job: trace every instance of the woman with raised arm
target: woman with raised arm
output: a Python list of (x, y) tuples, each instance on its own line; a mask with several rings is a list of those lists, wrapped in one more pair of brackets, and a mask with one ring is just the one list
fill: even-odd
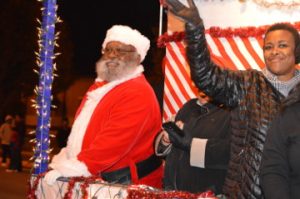
[(262, 71), (253, 70), (241, 71), (234, 71), (223, 69), (211, 61), (210, 54), (206, 42), (203, 22), (193, 0), (187, 0), (188, 6), (186, 6), (177, 0), (165, 0), (170, 11), (185, 22), (187, 48), (186, 53), (190, 65), (192, 78), (197, 87), (218, 102), (233, 109), (231, 113), (231, 155), (229, 163), (228, 171), (223, 191), (226, 196), (231, 199), (250, 199), (263, 198), (259, 177), (261, 158), (267, 132), (272, 121), (279, 110), (282, 100), (286, 98), (300, 80), (300, 73), (295, 67), (299, 60), (299, 48), (300, 38), (297, 30), (290, 25), (286, 24), (275, 24), (269, 28), (265, 34), (263, 49), (263, 53), (266, 66)]

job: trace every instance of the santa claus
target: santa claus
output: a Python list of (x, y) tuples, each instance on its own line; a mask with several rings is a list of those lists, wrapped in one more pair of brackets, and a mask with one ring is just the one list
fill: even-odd
[(47, 173), (45, 177), (46, 182), (50, 185), (54, 184), (58, 177), (85, 176), (98, 175), (108, 182), (127, 184), (131, 183), (136, 184), (144, 184), (155, 187), (161, 188), (162, 168), (161, 160), (154, 155), (153, 145), (153, 141), (157, 133), (161, 128), (161, 118), (159, 106), (153, 90), (143, 75), (143, 66), (139, 64), (143, 61), (150, 46), (150, 41), (138, 31), (122, 25), (116, 25), (107, 31), (106, 37), (102, 45), (102, 57), (96, 64), (96, 69), (97, 77), (94, 84), (88, 90), (76, 114), (70, 135), (68, 139), (67, 146), (60, 151), (59, 154), (54, 156), (49, 166), (52, 170)]

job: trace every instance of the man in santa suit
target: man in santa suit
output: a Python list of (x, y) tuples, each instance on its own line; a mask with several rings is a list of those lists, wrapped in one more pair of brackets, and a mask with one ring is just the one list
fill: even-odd
[(45, 177), (46, 182), (50, 185), (54, 184), (59, 177), (84, 176), (98, 175), (108, 182), (127, 184), (145, 184), (151, 186), (161, 188), (162, 170), (161, 160), (154, 155), (153, 142), (155, 137), (161, 128), (161, 118), (159, 106), (154, 91), (146, 80), (143, 74), (144, 69), (140, 64), (144, 59), (150, 46), (150, 41), (138, 31), (122, 25), (116, 25), (107, 31), (106, 37), (102, 45), (102, 57), (96, 64), (96, 69), (97, 77), (94, 84), (88, 90), (76, 114), (70, 135), (68, 139), (67, 146), (61, 150), (59, 154), (54, 156), (49, 166), (52, 170), (47, 173)]

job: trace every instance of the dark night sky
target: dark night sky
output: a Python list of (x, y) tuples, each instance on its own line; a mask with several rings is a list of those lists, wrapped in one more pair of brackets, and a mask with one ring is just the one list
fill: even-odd
[[(70, 37), (74, 44), (74, 65), (76, 72), (85, 75), (89, 75), (94, 74), (94, 66), (96, 61), (100, 56), (101, 45), (107, 29), (108, 29), (115, 24), (121, 24), (128, 25), (139, 30), (153, 41), (150, 45), (154, 46), (157, 36), (151, 30), (151, 26), (158, 27), (159, 19), (159, 0), (88, 0), (84, 1), (64, 0), (59, 0), (58, 3), (59, 7), (58, 10), (58, 14), (65, 22), (69, 27)], [(147, 55), (145, 62), (147, 63), (151, 57)]]

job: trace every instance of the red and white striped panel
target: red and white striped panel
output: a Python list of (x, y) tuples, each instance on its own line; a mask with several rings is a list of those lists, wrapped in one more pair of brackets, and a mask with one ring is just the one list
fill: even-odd
[[(196, 96), (197, 90), (193, 84), (190, 77), (190, 71), (185, 54), (185, 47), (183, 42), (169, 42), (166, 47), (165, 75), (164, 90), (163, 113), (163, 120), (165, 121), (176, 113), (186, 101)], [(252, 38), (228, 37), (216, 38), (212, 37), (208, 34), (206, 34), (208, 45), (211, 52), (212, 58), (217, 64), (226, 68), (234, 70), (243, 70), (252, 69), (261, 70), (264, 66), (262, 48), (262, 37)]]

